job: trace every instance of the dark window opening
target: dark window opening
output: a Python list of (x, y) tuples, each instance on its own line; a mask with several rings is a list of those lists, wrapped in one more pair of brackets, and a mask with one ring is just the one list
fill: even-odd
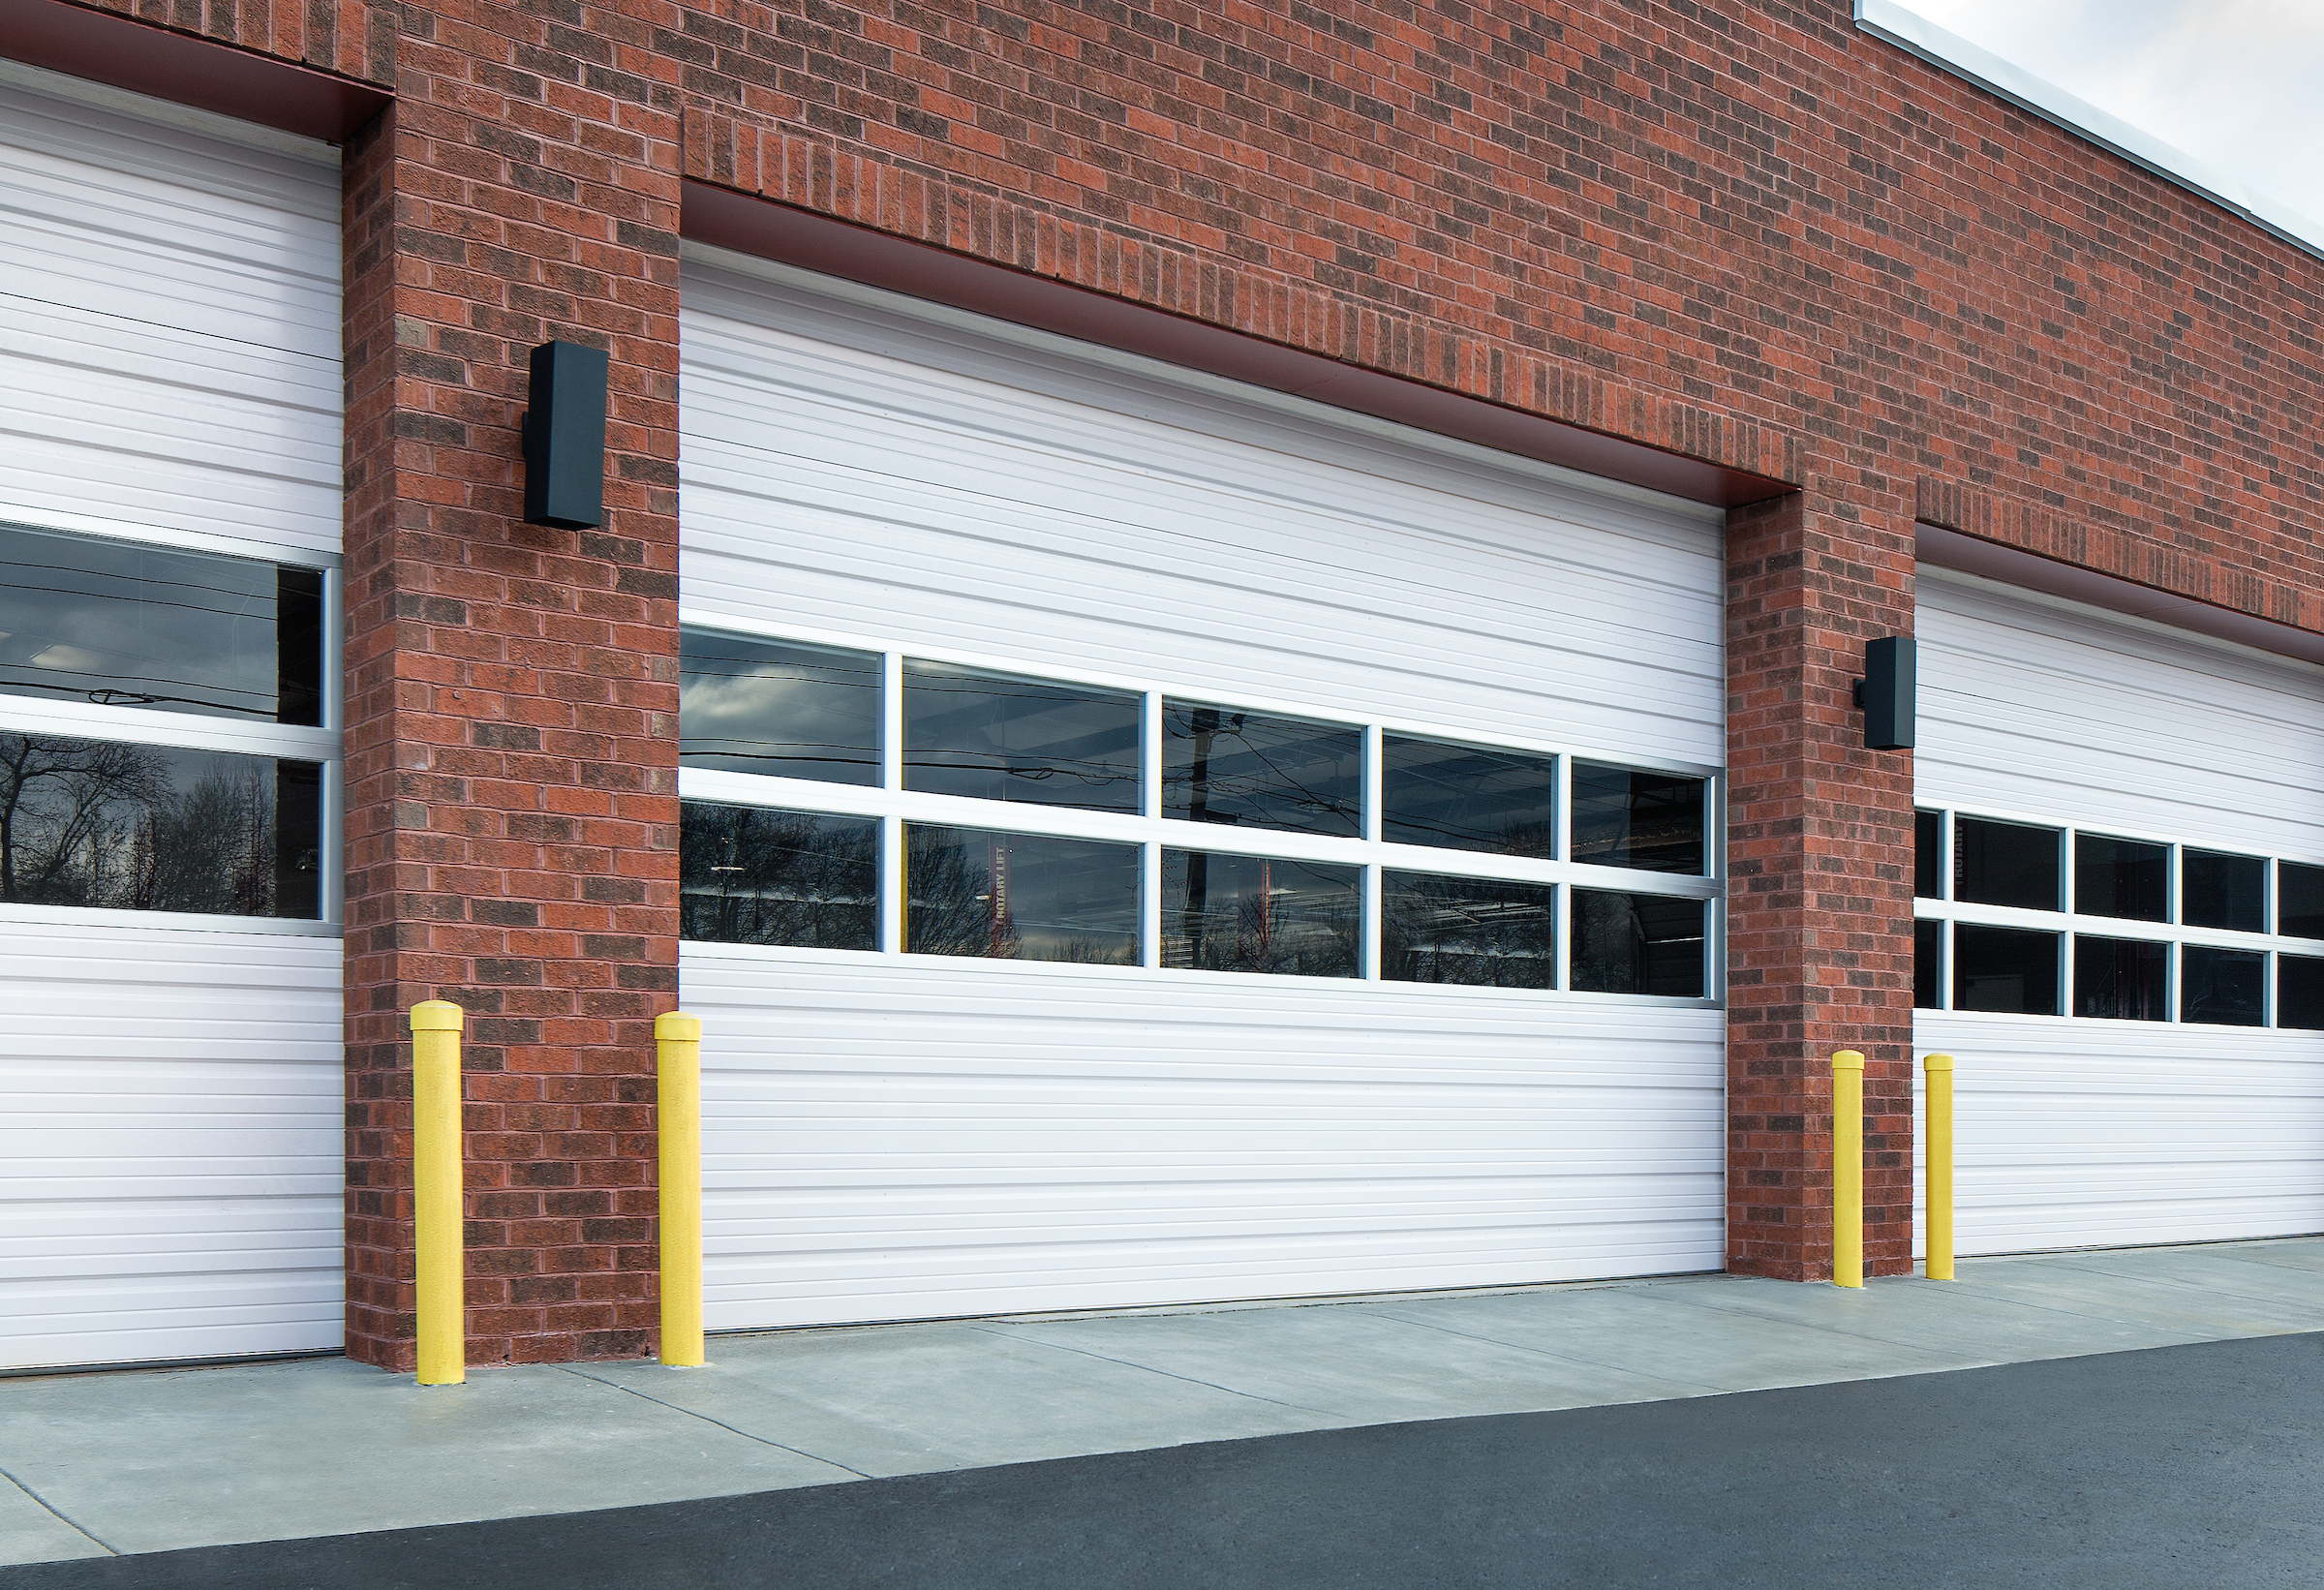
[(2264, 952), (2188, 945), (2182, 947), (2182, 979), (2181, 1021), (2213, 1024), (2260, 1025), (2265, 1022), (2264, 995), (2267, 958)]
[(2156, 922), (2168, 920), (2168, 876), (2169, 849), (2167, 845), (2083, 834), (2075, 835), (2075, 910), (2080, 914)]
[(2324, 867), (2283, 862), (2278, 867), (2278, 932), (2285, 935), (2324, 940)]
[(52, 735), (0, 733), (0, 901), (34, 904), (313, 920), (321, 912), (321, 767), (317, 763)]
[(0, 525), (0, 692), (192, 715), (320, 726), (323, 697), (323, 574), (319, 570), (91, 536)]
[(2187, 848), (2182, 852), (2183, 923), (2194, 927), (2257, 933), (2266, 932), (2266, 862), (2261, 858)]
[(2053, 1016), (2059, 1014), (2059, 934), (2054, 933), (1956, 923), (1953, 933), (1953, 982), (1955, 1010)]
[(1954, 821), (1954, 898), (1960, 902), (2053, 911), (2061, 909), (2061, 830), (1957, 815)]
[(1165, 848), (1161, 860), (1161, 963), (1167, 967), (1345, 978), (1361, 976), (1361, 868)]
[(1657, 896), (1576, 889), (1573, 901), (1571, 982), (1575, 991), (1700, 997), (1705, 993), (1706, 907), (1704, 902)]
[(698, 941), (871, 951), (878, 949), (878, 820), (688, 801), (681, 804), (681, 935)]
[(1917, 920), (1914, 924), (1914, 1007), (1922, 1009), (1939, 1009), (1942, 1001), (1944, 922), (1934, 920)]
[(1555, 763), (1554, 756), (1481, 749), (1390, 735), (1383, 738), (1382, 795), (1382, 840), (1389, 841), (1545, 859), (1554, 856)]
[(1572, 772), (1572, 858), (1575, 862), (1699, 875), (1706, 865), (1706, 781), (1700, 779), (1576, 761)]
[(680, 730), (683, 766), (864, 785), (881, 782), (881, 659), (877, 655), (737, 636), (689, 628), (682, 632)]
[(1914, 893), (1917, 898), (1942, 899), (1943, 859), (1942, 850), (1942, 815), (1940, 811), (1916, 810), (1914, 814)]
[(1280, 718), (1173, 700), (1164, 709), (1163, 815), (1170, 819), (1361, 838), (1361, 731), (1349, 726)]
[(1544, 990), (1555, 988), (1556, 908), (1555, 886), (1428, 874), (1390, 871), (1383, 873), (1382, 977), (1387, 980)]
[(2168, 1021), (2168, 984), (2169, 945), (2162, 943), (2077, 934), (2074, 943), (2073, 1013), (2076, 1017), (2150, 1021)]
[(2324, 1030), (2324, 958), (2284, 955), (2278, 957), (2277, 1024), (2279, 1028)]
[(1136, 845), (909, 823), (905, 829), (907, 901), (903, 947), (910, 953), (1133, 966), (1140, 961), (1139, 849)]
[(1037, 681), (935, 663), (907, 661), (903, 668), (906, 788), (980, 800), (1034, 803), (1092, 810), (1134, 813), (1142, 810), (1140, 724), (1144, 699), (1139, 694)]

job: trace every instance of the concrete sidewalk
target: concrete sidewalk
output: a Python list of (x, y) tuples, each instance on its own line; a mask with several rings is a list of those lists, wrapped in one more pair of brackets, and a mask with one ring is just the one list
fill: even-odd
[(429, 1388), (343, 1361), (0, 1380), (0, 1563), (18, 1563), (607, 1508), (1298, 1431), (1694, 1397), (2324, 1329), (2324, 1238), (1964, 1262), (1959, 1282), (1878, 1281), (1861, 1293), (1719, 1276), (1365, 1300), (805, 1331), (713, 1339), (711, 1367), (682, 1372), (631, 1363), (480, 1371), (461, 1388)]

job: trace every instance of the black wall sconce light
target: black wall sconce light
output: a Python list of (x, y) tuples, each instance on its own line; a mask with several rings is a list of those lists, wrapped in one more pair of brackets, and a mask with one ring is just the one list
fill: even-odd
[(551, 341), (531, 350), (529, 406), (521, 430), (526, 468), (524, 522), (569, 529), (602, 525), (609, 358), (605, 352), (570, 342)]
[(1865, 748), (1876, 750), (1910, 749), (1915, 746), (1916, 713), (1916, 651), (1913, 639), (1893, 636), (1867, 641), (1864, 657), (1865, 677), (1854, 680), (1854, 699), (1865, 715)]

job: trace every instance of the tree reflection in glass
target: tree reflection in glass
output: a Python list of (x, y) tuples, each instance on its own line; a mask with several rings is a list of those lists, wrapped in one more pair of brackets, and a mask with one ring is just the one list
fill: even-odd
[(681, 807), (681, 933), (692, 940), (869, 951), (877, 949), (877, 819), (690, 802)]
[(1544, 990), (1555, 988), (1556, 933), (1555, 887), (1551, 885), (1390, 871), (1383, 875), (1382, 977), (1388, 980)]
[(1162, 853), (1162, 964), (1175, 967), (1345, 978), (1360, 975), (1361, 867), (1165, 848)]
[(0, 900), (20, 903), (244, 916), (315, 917), (320, 911), (321, 769), (313, 763), (50, 735), (0, 733)]
[(913, 953), (997, 959), (1133, 965), (1140, 962), (1139, 854), (1135, 845), (907, 823), (905, 949)]
[(1575, 991), (1693, 997), (1702, 996), (1705, 986), (1705, 904), (1701, 901), (1577, 888), (1573, 899), (1571, 985)]

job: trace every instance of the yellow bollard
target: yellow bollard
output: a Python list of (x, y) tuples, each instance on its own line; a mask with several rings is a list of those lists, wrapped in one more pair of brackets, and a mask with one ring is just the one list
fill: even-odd
[(417, 1357), (417, 1382), (422, 1385), (459, 1384), (465, 1379), (464, 1302), (464, 1262), (461, 1046), (464, 1019), (461, 1006), (432, 999), (415, 1005), (410, 1013), (413, 1056), (413, 1161)]
[(1861, 1052), (1841, 1051), (1832, 1056), (1833, 1159), (1832, 1238), (1834, 1285), (1860, 1289), (1863, 1284), (1863, 1182), (1862, 1085), (1865, 1060)]
[(703, 1250), (700, 1116), (700, 1019), (671, 1011), (657, 1018), (661, 1338), (660, 1362), (669, 1367), (700, 1366), (705, 1362), (703, 1330)]
[(1925, 1276), (1930, 1279), (1954, 1280), (1954, 1057), (1933, 1054), (1924, 1057), (1926, 1136), (1926, 1209), (1927, 1231)]

